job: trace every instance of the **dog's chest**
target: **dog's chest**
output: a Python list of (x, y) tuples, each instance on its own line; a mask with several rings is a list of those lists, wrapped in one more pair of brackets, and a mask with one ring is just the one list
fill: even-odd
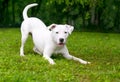
[(62, 53), (62, 52), (64, 48), (64, 46), (57, 46), (54, 50), (54, 52), (52, 53), (59, 54), (57, 53)]

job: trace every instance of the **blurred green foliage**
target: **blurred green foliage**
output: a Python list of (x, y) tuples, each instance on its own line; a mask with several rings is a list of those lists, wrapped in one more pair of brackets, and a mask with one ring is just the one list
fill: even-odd
[(23, 20), (22, 16), (22, 12), (25, 6), (32, 3), (36, 3), (40, 4), (36, 7), (31, 8), (28, 12), (28, 15), (31, 16), (37, 17), (44, 21), (46, 25), (51, 25), (49, 24), (55, 23), (60, 24), (60, 23), (64, 24), (66, 23), (72, 25), (74, 25), (75, 29), (79, 30), (83, 30), (88, 29), (91, 31), (95, 31), (114, 32), (120, 32), (120, 0), (0, 0), (0, 27), (11, 26), (19, 26), (20, 28), (20, 25)]

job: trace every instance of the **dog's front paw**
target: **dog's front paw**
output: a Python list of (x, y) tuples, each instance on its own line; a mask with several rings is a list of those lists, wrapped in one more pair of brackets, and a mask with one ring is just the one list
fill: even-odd
[(87, 62), (87, 64), (91, 64), (91, 62)]
[(52, 65), (56, 64), (55, 63), (54, 60), (49, 57), (43, 56), (47, 61), (48, 59), (48, 62)]
[(21, 57), (26, 56), (24, 54), (20, 54)]
[(55, 65), (55, 63), (53, 60), (51, 61), (48, 62), (52, 65)]
[(83, 61), (82, 61), (79, 63), (86, 64), (91, 64), (91, 62)]

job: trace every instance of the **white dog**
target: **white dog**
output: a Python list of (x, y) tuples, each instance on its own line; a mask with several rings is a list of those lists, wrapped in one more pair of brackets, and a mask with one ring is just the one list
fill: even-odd
[(22, 23), (21, 28), (21, 32), (22, 36), (21, 41), (20, 56), (24, 56), (24, 45), (27, 38), (30, 32), (31, 35), (32, 33), (33, 43), (34, 41), (34, 46), (33, 50), (39, 54), (43, 54), (43, 57), (48, 60), (50, 64), (55, 64), (55, 63), (52, 58), (51, 60), (51, 55), (54, 53), (59, 53), (63, 54), (64, 57), (68, 59), (72, 59), (78, 61), (83, 64), (88, 64), (91, 62), (88, 62), (73, 56), (69, 54), (68, 50), (65, 44), (66, 44), (66, 40), (69, 34), (73, 31), (74, 27), (69, 25), (61, 25), (53, 24), (51, 25), (47, 28), (45, 24), (39, 19), (34, 17), (30, 17), (30, 19), (27, 15), (27, 13), (28, 9), (34, 6), (38, 6), (36, 5), (38, 4), (34, 3), (32, 4), (31, 4), (25, 7), (25, 9), (23, 11), (23, 15), (24, 21)]

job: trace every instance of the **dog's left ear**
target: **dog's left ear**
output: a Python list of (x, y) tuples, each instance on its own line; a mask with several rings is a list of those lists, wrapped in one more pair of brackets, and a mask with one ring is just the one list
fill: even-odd
[(50, 31), (54, 29), (56, 26), (56, 24), (50, 24), (52, 25), (48, 26), (48, 28)]
[(74, 27), (70, 25), (65, 24), (66, 28), (67, 26), (68, 32), (70, 35), (74, 29)]

